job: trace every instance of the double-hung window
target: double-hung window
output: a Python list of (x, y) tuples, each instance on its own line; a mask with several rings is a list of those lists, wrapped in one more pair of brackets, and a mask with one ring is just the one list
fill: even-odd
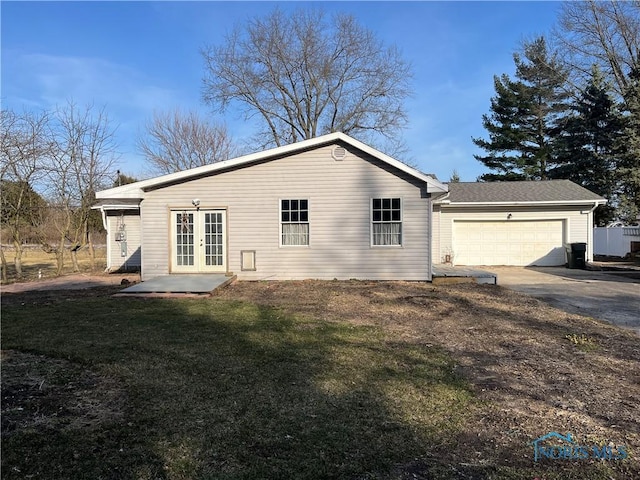
[(371, 229), (372, 233), (372, 246), (402, 246), (402, 204), (400, 198), (374, 198), (372, 201), (372, 208), (371, 212), (372, 225)]
[(309, 246), (309, 207), (307, 199), (289, 199), (287, 200), (281, 200), (280, 210), (281, 222), (281, 246)]

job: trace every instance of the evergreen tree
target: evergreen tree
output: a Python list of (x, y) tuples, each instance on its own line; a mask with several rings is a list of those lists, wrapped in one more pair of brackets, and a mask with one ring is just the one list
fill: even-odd
[(487, 155), (476, 155), (474, 157), (495, 173), (484, 174), (479, 179), (485, 181), (518, 180), (539, 180), (548, 178), (548, 172), (555, 165), (556, 157), (554, 141), (559, 129), (559, 122), (567, 109), (568, 93), (564, 90), (567, 74), (553, 54), (549, 53), (544, 36), (525, 44), (523, 51), (524, 57), (517, 53), (513, 55), (516, 68), (516, 80), (511, 80), (507, 74), (494, 77), (496, 96), (491, 99), (491, 115), (483, 115), (483, 125), (489, 134), (489, 140), (474, 137), (473, 142), (479, 147), (486, 151)]
[(637, 217), (640, 213), (640, 64), (629, 75), (631, 81), (625, 93), (626, 114), (624, 118), (625, 126), (620, 141), (621, 155), (616, 174), (620, 189), (620, 200), (619, 217), (632, 223), (637, 221)]
[(595, 222), (599, 225), (605, 225), (615, 218), (616, 168), (619, 157), (620, 138), (624, 125), (622, 116), (612, 96), (612, 86), (605, 82), (604, 76), (598, 67), (594, 65), (590, 80), (571, 106), (572, 113), (561, 122), (562, 129), (555, 141), (558, 165), (549, 172), (549, 178), (568, 179), (610, 200), (609, 204), (600, 206), (595, 212)]

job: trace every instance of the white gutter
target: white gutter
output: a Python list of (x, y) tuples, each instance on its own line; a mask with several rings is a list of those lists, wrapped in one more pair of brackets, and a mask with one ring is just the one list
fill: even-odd
[(446, 204), (450, 204), (452, 202), (448, 199), (449, 197), (451, 192), (449, 191), (447, 191), (447, 193), (441, 197), (438, 198), (432, 202), (432, 205)]

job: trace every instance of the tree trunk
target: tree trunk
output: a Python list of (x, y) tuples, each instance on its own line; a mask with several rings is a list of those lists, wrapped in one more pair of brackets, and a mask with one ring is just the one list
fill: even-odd
[(0, 250), (1, 270), (1, 278), (4, 283), (8, 282), (8, 278), (7, 267), (8, 267), (4, 251), (0, 244)]
[(91, 270), (95, 270), (96, 266), (95, 249), (92, 239), (92, 235), (90, 230), (89, 230), (87, 226), (86, 237), (86, 242), (88, 246), (88, 253), (89, 251)]
[(23, 249), (21, 243), (18, 241), (14, 241), (15, 252), (14, 263), (16, 271), (16, 278), (20, 279), (22, 276), (22, 257)]
[(79, 265), (77, 256), (77, 252), (79, 248), (78, 244), (71, 249), (71, 256), (73, 268), (74, 273), (75, 272), (80, 272)]
[(56, 275), (60, 277), (63, 273), (64, 265), (64, 253), (65, 237), (64, 232), (59, 239), (59, 243), (55, 252), (57, 265)]
[(59, 248), (55, 250), (56, 264), (57, 266), (56, 271), (56, 275), (60, 277), (63, 273), (64, 263), (64, 247)]

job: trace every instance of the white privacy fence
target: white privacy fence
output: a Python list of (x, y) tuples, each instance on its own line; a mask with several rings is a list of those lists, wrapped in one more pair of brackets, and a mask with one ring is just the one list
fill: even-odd
[(602, 227), (594, 227), (594, 246), (593, 251), (594, 255), (599, 255), (623, 257), (632, 251), (632, 242), (636, 242), (640, 245), (640, 227), (614, 227), (610, 228)]

